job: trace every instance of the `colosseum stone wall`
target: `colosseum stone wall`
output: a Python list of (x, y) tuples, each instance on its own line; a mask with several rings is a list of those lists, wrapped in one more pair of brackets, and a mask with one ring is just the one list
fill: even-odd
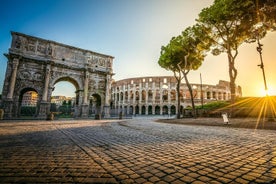
[[(177, 107), (177, 99), (178, 97), (176, 88), (177, 80), (172, 76), (151, 76), (149, 77), (142, 77), (125, 79), (113, 82), (111, 90), (111, 108), (114, 113), (122, 113), (126, 115), (175, 115), (178, 110)], [(230, 91), (229, 82), (220, 80), (217, 85), (201, 84), (196, 84), (192, 83), (193, 93), (196, 105), (201, 105), (213, 101), (225, 101), (230, 100), (231, 95)], [(191, 98), (187, 85), (181, 82), (180, 93), (180, 106), (181, 110), (191, 105)], [(241, 97), (241, 88), (239, 85), (236, 90), (236, 96)]]

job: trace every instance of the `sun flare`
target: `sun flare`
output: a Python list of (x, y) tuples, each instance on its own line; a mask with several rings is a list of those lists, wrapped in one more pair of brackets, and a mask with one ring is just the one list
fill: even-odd
[(269, 96), (275, 96), (276, 94), (276, 90), (271, 88), (272, 89), (266, 89), (268, 90), (262, 89), (260, 91), (260, 97)]

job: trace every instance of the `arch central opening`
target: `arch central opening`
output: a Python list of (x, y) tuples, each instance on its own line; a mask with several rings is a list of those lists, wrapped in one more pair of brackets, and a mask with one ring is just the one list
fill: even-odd
[(73, 81), (66, 79), (68, 78), (64, 78), (59, 80), (58, 80), (54, 85), (51, 97), (51, 104), (50, 111), (54, 113), (56, 117), (61, 118), (71, 118), (75, 116), (77, 110), (78, 102), (78, 94), (76, 93), (78, 89), (77, 88)]

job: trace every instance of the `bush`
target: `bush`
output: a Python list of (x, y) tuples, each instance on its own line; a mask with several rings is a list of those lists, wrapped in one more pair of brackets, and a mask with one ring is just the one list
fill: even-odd
[(25, 106), (21, 107), (21, 115), (24, 116), (34, 116), (36, 113), (36, 107), (28, 106)]

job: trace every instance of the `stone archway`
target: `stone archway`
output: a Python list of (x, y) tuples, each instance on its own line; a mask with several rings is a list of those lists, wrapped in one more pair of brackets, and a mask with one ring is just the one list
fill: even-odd
[(38, 94), (38, 103), (37, 116), (44, 119), (50, 111), (50, 107), (51, 95), (54, 88), (54, 84), (61, 80), (67, 80), (75, 85), (76, 89), (77, 89), (76, 94), (78, 102), (78, 109), (76, 115), (78, 117), (88, 117), (89, 111), (89, 94), (98, 94), (101, 98), (101, 108), (105, 112), (105, 117), (109, 117), (110, 101), (110, 94), (111, 78), (113, 74), (112, 65), (114, 57), (70, 46), (52, 41), (39, 38), (15, 32), (12, 32), (12, 43), (8, 54), (5, 54), (8, 60), (4, 84), (2, 94), (2, 106), (4, 110), (4, 115), (7, 120), (21, 116), (18, 111), (20, 94), (21, 90), (25, 88), (34, 89)]
[(73, 104), (71, 104), (69, 109), (70, 113), (73, 113), (69, 116), (73, 117), (77, 117), (81, 116), (81, 98), (80, 94), (81, 88), (80, 89), (81, 84), (80, 81), (78, 81), (70, 76), (66, 75), (62, 75), (64, 76), (59, 76), (51, 81), (50, 85), (52, 90), (51, 91), (51, 95), (50, 95), (52, 98), (52, 94), (55, 90), (55, 85), (60, 82), (68, 82), (74, 86), (75, 88), (75, 96), (73, 102)]
[[(20, 91), (18, 100), (17, 105), (18, 109), (18, 117), (25, 116), (31, 116), (36, 117), (38, 112), (39, 103), (37, 103), (38, 97), (38, 95), (33, 95), (33, 93), (28, 93), (30, 92), (34, 92), (34, 94), (38, 94), (36, 90), (33, 88), (25, 88)], [(29, 112), (26, 112), (27, 111)]]

